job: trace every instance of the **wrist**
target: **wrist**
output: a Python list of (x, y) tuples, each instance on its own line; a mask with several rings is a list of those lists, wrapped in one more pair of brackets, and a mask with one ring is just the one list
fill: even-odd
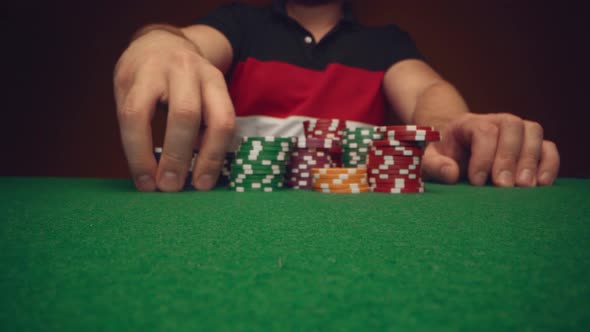
[(134, 33), (130, 41), (134, 41), (147, 34), (153, 31), (164, 31), (185, 39), (187, 39), (181, 30), (173, 26), (164, 24), (151, 24), (141, 28)]
[(131, 42), (132, 42), (152, 32), (162, 32), (171, 34), (184, 40), (192, 45), (198, 54), (202, 56), (202, 52), (198, 46), (182, 32), (182, 30), (176, 27), (170, 25), (164, 24), (152, 24), (143, 27), (136, 31), (131, 38)]

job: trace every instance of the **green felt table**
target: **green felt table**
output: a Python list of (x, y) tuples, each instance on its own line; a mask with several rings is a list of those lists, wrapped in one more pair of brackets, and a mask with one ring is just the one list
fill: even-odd
[(552, 187), (531, 189), (429, 185), (423, 195), (334, 195), (296, 191), (272, 193), (235, 193), (225, 190), (171, 194), (135, 192), (129, 180), (30, 178), (0, 178), (0, 326), (3, 331), (28, 330), (66, 331), (155, 330), (399, 330), (502, 330), (525, 331), (552, 330), (590, 330), (590, 180), (561, 179)]

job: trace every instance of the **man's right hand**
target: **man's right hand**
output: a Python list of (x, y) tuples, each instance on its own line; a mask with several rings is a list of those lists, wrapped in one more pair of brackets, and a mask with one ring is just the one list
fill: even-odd
[[(176, 33), (164, 30), (156, 29), (143, 34), (132, 42), (117, 63), (114, 75), (114, 86), (122, 143), (136, 187), (141, 191), (154, 191), (158, 189), (167, 192), (181, 191), (188, 171), (197, 137), (202, 137), (199, 154), (193, 170), (193, 186), (200, 190), (209, 190), (215, 185), (226, 154), (233, 138), (235, 127), (235, 114), (227, 88), (223, 74), (203, 53), (192, 39), (186, 38), (180, 30)], [(151, 123), (158, 102), (163, 102), (169, 105), (167, 124), (162, 156), (158, 166), (154, 156)], [(215, 51), (206, 53), (215, 55)]]

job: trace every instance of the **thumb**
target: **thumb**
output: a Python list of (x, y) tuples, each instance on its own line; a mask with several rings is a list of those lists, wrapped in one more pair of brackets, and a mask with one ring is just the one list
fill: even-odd
[(449, 184), (453, 184), (458, 182), (460, 174), (459, 164), (453, 159), (443, 154), (437, 149), (435, 144), (430, 144), (425, 151), (422, 160), (422, 172), (425, 179)]

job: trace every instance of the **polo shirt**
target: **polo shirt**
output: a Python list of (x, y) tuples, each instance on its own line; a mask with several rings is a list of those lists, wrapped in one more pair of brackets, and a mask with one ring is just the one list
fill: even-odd
[(395, 63), (408, 58), (423, 59), (410, 36), (394, 24), (375, 28), (364, 26), (355, 20), (350, 5), (345, 2), (342, 17), (337, 25), (319, 42), (303, 27), (286, 13), (286, 0), (275, 0), (271, 6), (257, 7), (241, 3), (234, 3), (222, 6), (199, 20), (196, 24), (205, 24), (218, 30), (228, 39), (233, 49), (233, 62), (227, 74), (228, 88), (236, 111), (238, 130), (238, 135), (247, 136), (260, 135), (297, 136), (302, 134), (301, 121), (312, 118), (325, 118), (346, 120), (355, 125), (382, 125), (386, 122), (388, 108), (382, 87), (385, 72)]

